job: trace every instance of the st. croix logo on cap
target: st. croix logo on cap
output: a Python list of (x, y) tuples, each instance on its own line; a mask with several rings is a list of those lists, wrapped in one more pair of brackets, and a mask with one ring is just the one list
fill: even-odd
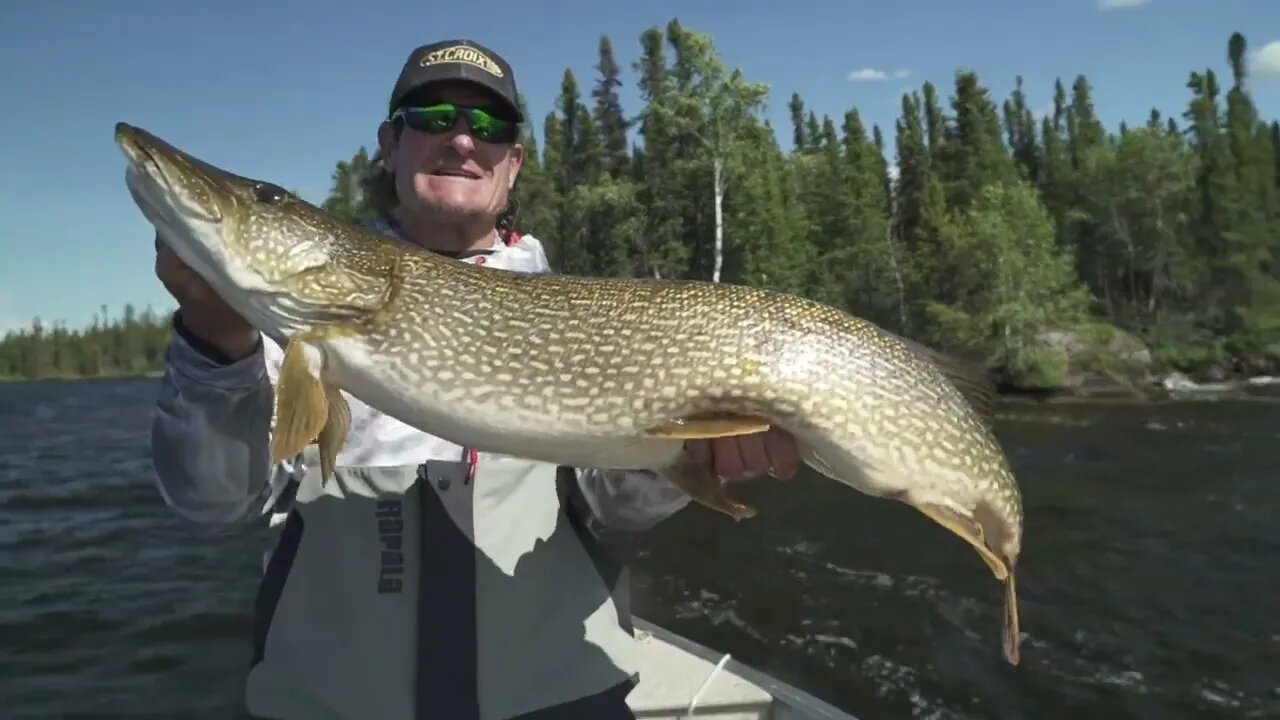
[(479, 68), (499, 78), (503, 77), (503, 72), (499, 65), (485, 54), (472, 46), (464, 45), (455, 45), (433, 51), (425, 55), (418, 64), (423, 67), (446, 63), (459, 63), (468, 64)]

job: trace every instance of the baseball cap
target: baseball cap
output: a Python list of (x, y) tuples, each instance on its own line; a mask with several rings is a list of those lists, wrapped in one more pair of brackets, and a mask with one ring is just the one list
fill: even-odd
[(390, 98), (389, 113), (394, 112), (407, 95), (429, 84), (444, 81), (458, 81), (472, 83), (493, 93), (503, 102), (516, 120), (523, 123), (523, 116), (519, 109), (518, 94), (512, 69), (505, 59), (495, 52), (472, 40), (455, 39), (436, 42), (416, 48), (409, 55), (395, 84)]

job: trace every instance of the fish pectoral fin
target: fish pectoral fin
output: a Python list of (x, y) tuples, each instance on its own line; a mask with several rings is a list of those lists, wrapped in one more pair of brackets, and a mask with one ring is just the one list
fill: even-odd
[(911, 504), (931, 519), (962, 538), (974, 547), (998, 580), (1003, 581), (1005, 590), (1002, 627), (1002, 644), (1004, 656), (1010, 664), (1017, 665), (1020, 657), (1020, 632), (1016, 592), (1015, 571), (1012, 564), (992, 551), (985, 543), (985, 534), (978, 520), (963, 516), (947, 508), (927, 503)]
[(758, 433), (768, 430), (772, 423), (768, 418), (748, 414), (728, 412), (709, 412), (677, 417), (646, 429), (645, 433), (650, 436), (678, 439), (705, 439)]
[(272, 461), (276, 463), (298, 454), (319, 435), (326, 425), (330, 412), (330, 400), (325, 386), (319, 378), (322, 360), (317, 349), (307, 344), (305, 339), (295, 338), (287, 346), (277, 381), (276, 394), (276, 419), (271, 446)]
[(674, 464), (657, 470), (660, 474), (689, 495), (695, 502), (737, 520), (750, 518), (756, 515), (756, 509), (740, 501), (729, 495), (722, 481), (712, 473), (710, 469), (694, 462), (686, 453), (682, 453), (681, 458)]
[(973, 518), (963, 516), (945, 507), (928, 503), (910, 503), (928, 517), (960, 537), (974, 547), (998, 580), (1005, 580), (1009, 573), (1008, 565), (987, 546), (981, 525)]
[(321, 486), (323, 487), (333, 472), (337, 455), (345, 443), (351, 424), (351, 415), (349, 405), (337, 387), (325, 384), (324, 390), (328, 405), (326, 422), (317, 439), (321, 469)]

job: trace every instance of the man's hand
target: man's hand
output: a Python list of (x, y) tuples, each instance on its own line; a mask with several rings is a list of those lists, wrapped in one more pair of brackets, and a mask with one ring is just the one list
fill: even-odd
[(234, 361), (248, 356), (256, 346), (259, 334), (249, 323), (216, 294), (214, 290), (193, 270), (165, 245), (157, 231), (155, 239), (155, 273), (166, 289), (178, 302), (184, 326), (198, 338), (209, 343)]
[(781, 429), (771, 428), (765, 432), (728, 437), (686, 441), (686, 450), (695, 462), (707, 466), (714, 474), (727, 481), (737, 481), (767, 475), (782, 479), (793, 477), (798, 471), (800, 464), (799, 456), (794, 437)]

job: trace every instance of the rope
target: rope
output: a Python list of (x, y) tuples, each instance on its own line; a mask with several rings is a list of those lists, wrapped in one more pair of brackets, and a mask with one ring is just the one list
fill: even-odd
[(704, 680), (702, 684), (692, 697), (685, 713), (684, 717), (688, 719), (692, 717), (698, 702), (704, 692), (710, 684), (713, 678), (720, 672), (730, 659), (730, 654), (725, 654)]

